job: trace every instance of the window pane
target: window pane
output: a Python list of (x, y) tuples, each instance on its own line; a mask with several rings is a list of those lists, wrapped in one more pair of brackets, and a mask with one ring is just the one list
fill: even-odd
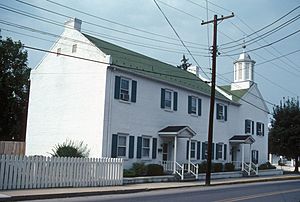
[(171, 100), (172, 94), (170, 91), (165, 91), (165, 100)]
[(149, 149), (143, 148), (142, 152), (143, 150), (142, 155), (144, 157), (149, 157)]
[(118, 145), (121, 146), (126, 146), (126, 137), (124, 136), (118, 136), (119, 140), (118, 138)]
[(150, 147), (150, 139), (148, 138), (143, 138), (143, 147)]
[(129, 80), (123, 79), (121, 79), (121, 88), (127, 90), (129, 89)]
[(197, 102), (196, 98), (192, 97), (191, 102), (191, 111), (192, 113), (196, 113), (197, 106)]
[(191, 150), (195, 150), (195, 142), (192, 142), (191, 145)]
[(116, 155), (121, 156), (126, 156), (126, 147), (118, 147), (118, 154)]
[(242, 78), (242, 63), (239, 63), (238, 66), (238, 79), (241, 80)]

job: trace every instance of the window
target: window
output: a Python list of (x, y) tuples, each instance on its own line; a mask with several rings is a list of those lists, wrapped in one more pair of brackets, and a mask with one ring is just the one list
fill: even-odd
[(252, 150), (252, 155), (251, 153), (252, 157), (251, 155), (252, 158), (252, 162), (256, 164), (258, 164), (258, 150)]
[(77, 44), (74, 44), (72, 47), (72, 53), (76, 53), (77, 49)]
[(249, 80), (250, 78), (250, 74), (249, 63), (245, 63), (245, 80)]
[(129, 101), (129, 80), (124, 78), (121, 78), (120, 92), (120, 96), (121, 100), (128, 101)]
[(254, 134), (254, 121), (248, 120), (249, 119), (245, 120), (245, 133), (248, 134), (246, 133), (250, 134)]
[(216, 159), (218, 160), (222, 160), (222, 154), (223, 144), (219, 143), (220, 144), (216, 144)]
[(196, 158), (196, 142), (193, 142), (192, 140), (191, 145), (191, 158)]
[(188, 96), (188, 112), (189, 114), (193, 114), (196, 115), (201, 116), (201, 99), (197, 98), (193, 96)]
[(117, 151), (117, 156), (120, 157), (126, 157), (126, 150), (127, 136), (123, 135), (118, 135)]
[(142, 157), (145, 158), (149, 158), (150, 156), (150, 138), (143, 137), (142, 142)]
[(227, 121), (227, 106), (226, 106), (222, 104), (217, 104), (217, 108), (216, 113), (217, 113), (216, 115), (218, 120), (222, 120)]
[(58, 48), (57, 51), (57, 55), (58, 57), (61, 53), (61, 48)]
[(257, 128), (257, 135), (264, 136), (264, 124), (260, 122), (257, 122), (256, 126)]
[(136, 102), (137, 90), (137, 81), (122, 77), (118, 76), (116, 76), (115, 79), (115, 87), (114, 98), (116, 99), (133, 102)]
[(162, 87), (161, 92), (161, 108), (169, 110), (177, 111), (177, 99), (178, 95), (177, 92), (167, 89), (163, 89)]
[(203, 142), (202, 145), (202, 160), (203, 160), (207, 159), (207, 155), (208, 143), (207, 142)]
[(238, 80), (242, 80), (242, 63), (238, 63)]
[(167, 109), (171, 109), (172, 105), (172, 92), (168, 90), (165, 90), (165, 101), (164, 99), (165, 103), (165, 108)]

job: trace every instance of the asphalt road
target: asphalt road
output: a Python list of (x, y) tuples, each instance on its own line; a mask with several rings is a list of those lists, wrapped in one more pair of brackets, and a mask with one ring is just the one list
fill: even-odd
[(175, 202), (181, 202), (186, 201), (190, 202), (197, 201), (201, 201), (205, 202), (210, 201), (220, 202), (249, 201), (259, 201), (282, 202), (280, 201), (289, 202), (300, 202), (300, 180), (294, 180), (290, 181), (270, 182), (259, 183), (228, 185), (220, 186), (204, 187), (182, 188), (164, 190), (143, 192), (128, 194), (121, 194), (97, 196), (66, 198), (46, 200), (37, 200), (34, 202), (44, 202), (65, 201), (63, 202), (76, 201), (81, 202), (86, 201), (90, 202), (103, 201), (107, 201), (111, 202), (115, 201), (130, 202)]

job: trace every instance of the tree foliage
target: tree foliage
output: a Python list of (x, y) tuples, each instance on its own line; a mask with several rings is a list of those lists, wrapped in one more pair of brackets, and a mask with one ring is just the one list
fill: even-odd
[(89, 150), (87, 146), (82, 141), (78, 143), (75, 142), (70, 140), (67, 140), (61, 144), (56, 144), (52, 150), (53, 153), (50, 155), (57, 157), (88, 157), (89, 155)]
[(0, 40), (0, 113), (0, 140), (9, 141), (9, 140), (20, 141), (25, 141), (27, 109), (29, 86), (29, 81), (30, 69), (27, 65), (27, 52), (23, 49), (21, 41), (15, 42), (9, 38), (5, 40)]
[(274, 107), (273, 112), (273, 118), (271, 122), (272, 127), (269, 134), (269, 148), (271, 153), (284, 156), (288, 158), (292, 158), (296, 160), (295, 172), (298, 172), (298, 159), (300, 155), (300, 112), (299, 101), (295, 99), (288, 99), (281, 102), (279, 106)]

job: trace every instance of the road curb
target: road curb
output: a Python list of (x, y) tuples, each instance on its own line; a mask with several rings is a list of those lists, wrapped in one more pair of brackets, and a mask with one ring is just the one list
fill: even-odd
[[(0, 201), (16, 201), (33, 200), (44, 199), (65, 198), (78, 197), (102, 195), (121, 194), (126, 194), (151, 191), (164, 190), (171, 189), (186, 188), (206, 186), (203, 184), (195, 184), (193, 185), (183, 185), (168, 187), (143, 188), (129, 189), (118, 190), (98, 191), (93, 191), (87, 192), (89, 191), (66, 193), (61, 193), (39, 194), (33, 195), (13, 196), (5, 198), (0, 198)], [(259, 182), (281, 181), (293, 180), (297, 180), (300, 179), (300, 176), (293, 176), (289, 177), (281, 178), (258, 179), (247, 181), (245, 179), (240, 181), (221, 182), (213, 183), (209, 186), (233, 185), (234, 184), (247, 184)]]

